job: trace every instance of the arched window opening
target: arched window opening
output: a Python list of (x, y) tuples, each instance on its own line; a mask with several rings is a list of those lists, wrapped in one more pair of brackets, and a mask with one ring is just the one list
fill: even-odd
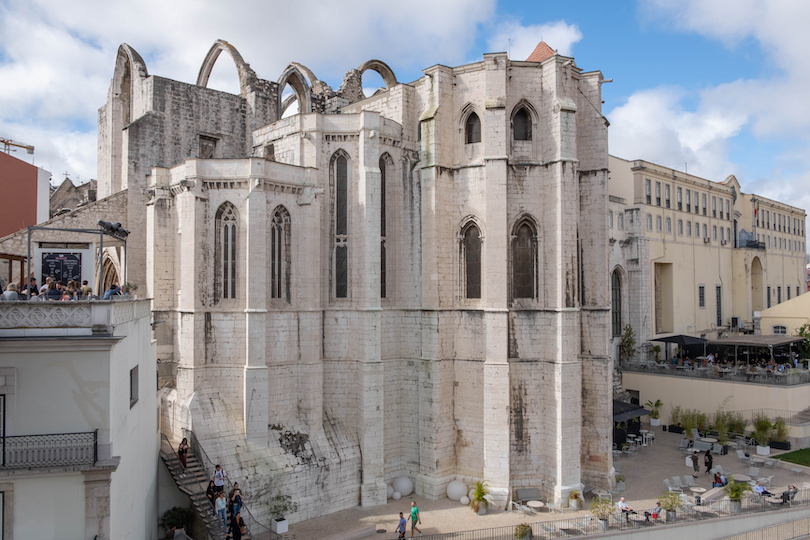
[(465, 143), (468, 144), (481, 142), (481, 123), (477, 114), (473, 112), (468, 117), (465, 124)]
[(527, 110), (522, 106), (516, 113), (513, 119), (513, 128), (514, 140), (519, 141), (528, 141), (532, 140), (532, 127), (531, 116)]
[(334, 161), (334, 205), (335, 225), (334, 246), (334, 262), (335, 298), (348, 298), (348, 161), (345, 155), (339, 155)]
[(622, 309), (621, 298), (622, 294), (621, 287), (621, 277), (618, 269), (613, 272), (612, 277), (611, 298), (612, 302), (611, 306), (612, 334), (614, 337), (622, 335)]
[(265, 147), (265, 156), (264, 154), (265, 159), (269, 160), (270, 161), (275, 161), (275, 151), (274, 144), (270, 144)]
[(279, 206), (273, 213), (271, 221), (270, 234), (271, 252), (270, 256), (271, 274), (271, 298), (282, 298), (290, 303), (290, 281), (291, 271), (290, 240), (291, 236), (289, 212), (283, 206)]
[(463, 252), (465, 287), (465, 298), (476, 299), (481, 298), (481, 242), (479, 229), (474, 224), (470, 224), (463, 232)]
[(386, 261), (386, 164), (385, 156), (381, 156), (379, 160), (379, 167), (381, 172), (380, 195), (380, 213), (381, 215), (380, 224), (380, 292), (381, 298), (386, 298), (387, 292), (386, 288), (387, 284)]
[(513, 240), (513, 284), (514, 298), (536, 298), (537, 250), (537, 237), (535, 229), (527, 220), (519, 225)]
[(217, 244), (216, 249), (217, 259), (217, 276), (219, 283), (216, 283), (217, 298), (224, 299), (231, 299), (236, 298), (237, 234), (237, 217), (235, 208), (231, 203), (225, 202), (217, 210), (215, 222)]
[(290, 84), (286, 84), (281, 94), (281, 118), (287, 118), (295, 115), (300, 112), (300, 100), (298, 99), (298, 95)]
[(776, 335), (786, 335), (787, 331), (787, 327), (780, 325), (775, 325), (777, 326), (773, 326), (773, 334)]

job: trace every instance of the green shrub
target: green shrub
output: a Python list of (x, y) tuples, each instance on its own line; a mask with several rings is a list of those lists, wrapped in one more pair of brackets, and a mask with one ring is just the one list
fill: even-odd
[(188, 530), (193, 522), (195, 514), (194, 508), (189, 507), (173, 507), (173, 508), (165, 512), (161, 518), (160, 517), (159, 525), (167, 531), (171, 531), (172, 527), (181, 528)]
[(787, 440), (788, 432), (788, 428), (783, 418), (778, 417), (773, 425), (772, 440), (778, 442), (784, 442)]
[(670, 407), (670, 424), (678, 426), (682, 425), (681, 424), (681, 407), (678, 405)]

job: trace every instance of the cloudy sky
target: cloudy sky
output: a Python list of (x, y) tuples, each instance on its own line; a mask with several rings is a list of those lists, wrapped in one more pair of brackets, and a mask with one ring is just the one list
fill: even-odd
[[(747, 190), (810, 208), (810, 73), (810, 3), (805, 0), (645, 0), (617, 2), (574, 0), (568, 2), (472, 0), (410, 0), (404, 3), (373, 0), (243, 0), (227, 2), (204, 0), (143, 0), (139, 2), (28, 0), (24, 2), (0, 0), (0, 136), (37, 146), (33, 157), (17, 151), (16, 156), (50, 170), (60, 182), (66, 172), (79, 183), (96, 177), (96, 114), (106, 97), (118, 45), (126, 41), (144, 57), (150, 73), (193, 83), (208, 48), (219, 37), (235, 45), (261, 78), (275, 80), (290, 61), (301, 62), (336, 89), (346, 71), (373, 57), (390, 64), (401, 81), (417, 80), (423, 68), (439, 63), (453, 65), (479, 60), (484, 52), (508, 51), (512, 59), (525, 59), (541, 38), (563, 54), (576, 56), (578, 66), (586, 70), (600, 70), (615, 82), (603, 86), (604, 110), (610, 121), (610, 153), (629, 159), (641, 158), (719, 181), (734, 173)], [(236, 91), (236, 71), (231, 62), (217, 62), (209, 87)], [(364, 86), (371, 89), (383, 84), (373, 72), (364, 77)]]

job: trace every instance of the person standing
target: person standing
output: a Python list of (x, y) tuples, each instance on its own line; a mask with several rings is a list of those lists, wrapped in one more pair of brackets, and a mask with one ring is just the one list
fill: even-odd
[(224, 493), (224, 482), (227, 477), (227, 475), (218, 463), (215, 467), (215, 471), (213, 477), (214, 485), (214, 489), (216, 493)]
[(692, 476), (694, 477), (692, 478), (697, 478), (700, 468), (699, 464), (698, 451), (694, 450), (691, 456), (691, 460), (693, 465), (694, 472)]
[(112, 296), (118, 296), (120, 293), (119, 289), (117, 284), (113, 283), (108, 290), (104, 292), (102, 299), (103, 300), (110, 300)]
[(241, 540), (245, 525), (240, 513), (236, 513), (232, 515), (230, 528), (229, 531), (229, 535), (232, 535), (233, 540)]
[(208, 487), (206, 491), (206, 495), (211, 505), (213, 515), (217, 514), (215, 505), (215, 501), (217, 496), (217, 494), (214, 488), (214, 481), (210, 479)]
[(226, 502), (226, 498), (224, 492), (219, 492), (216, 499), (215, 506), (216, 511), (222, 523), (223, 529), (227, 529)]
[(704, 465), (706, 466), (706, 470), (705, 472), (706, 474), (710, 474), (711, 470), (713, 467), (713, 457), (710, 449), (705, 450), (704, 461)]
[(82, 300), (86, 300), (88, 299), (90, 295), (92, 295), (93, 291), (92, 287), (89, 284), (87, 280), (83, 280), (82, 286), (80, 290), (81, 292), (81, 298)]
[(243, 504), (240, 488), (239, 490), (237, 486), (234, 490), (230, 500), (230, 503), (232, 507), (232, 513), (236, 514), (240, 513), (241, 508)]
[(183, 438), (178, 448), (178, 452), (177, 453), (182, 467), (182, 471), (180, 477), (183, 478), (185, 477), (185, 472), (187, 468), (187, 454), (189, 447), (188, 443), (187, 438)]
[(407, 520), (404, 516), (403, 512), (399, 512), (399, 519), (398, 524), (395, 530), (395, 532), (399, 533), (398, 538), (403, 540), (405, 537), (407, 526)]
[(416, 530), (421, 536), (422, 532), (417, 526), (417, 521), (421, 526), (421, 519), (418, 508), (414, 500), (411, 504), (411, 514), (410, 518), (411, 520), (411, 537), (414, 538), (414, 530)]

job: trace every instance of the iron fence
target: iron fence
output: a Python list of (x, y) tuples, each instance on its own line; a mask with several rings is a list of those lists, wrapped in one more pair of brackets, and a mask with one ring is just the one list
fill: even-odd
[(98, 430), (89, 432), (14, 436), (0, 437), (0, 444), (2, 444), (2, 462), (0, 469), (23, 469), (94, 464), (97, 460), (98, 450)]
[(721, 540), (789, 540), (804, 537), (810, 535), (810, 518), (803, 519), (779, 524), (760, 529), (725, 537)]
[[(810, 490), (804, 489), (798, 492), (791, 503), (779, 504), (768, 502), (769, 497), (755, 496), (744, 497), (739, 503), (726, 500), (708, 502), (701, 506), (685, 503), (676, 510), (673, 521), (666, 521), (666, 511), (656, 519), (652, 519), (652, 509), (640, 510), (632, 514), (615, 513), (609, 516), (607, 520), (601, 520), (593, 516), (585, 516), (549, 521), (531, 521), (529, 515), (525, 524), (531, 526), (533, 539), (547, 540), (575, 535), (579, 536), (592, 535), (625, 531), (629, 532), (664, 526), (674, 523), (699, 522), (723, 517), (747, 515), (772, 511), (778, 509), (810, 506)], [(501, 527), (421, 536), (425, 540), (516, 540), (516, 525)], [(754, 536), (749, 538), (740, 537), (740, 540), (786, 540), (793, 537)]]
[(712, 367), (706, 367), (686, 368), (682, 366), (672, 366), (668, 364), (660, 364), (653, 362), (634, 362), (622, 361), (621, 371), (637, 372), (670, 376), (717, 380), (724, 382), (739, 382), (759, 384), (773, 386), (792, 386), (804, 384), (810, 384), (810, 371), (793, 368), (789, 369), (784, 373), (747, 373), (744, 368), (734, 368), (726, 370), (716, 370)]

